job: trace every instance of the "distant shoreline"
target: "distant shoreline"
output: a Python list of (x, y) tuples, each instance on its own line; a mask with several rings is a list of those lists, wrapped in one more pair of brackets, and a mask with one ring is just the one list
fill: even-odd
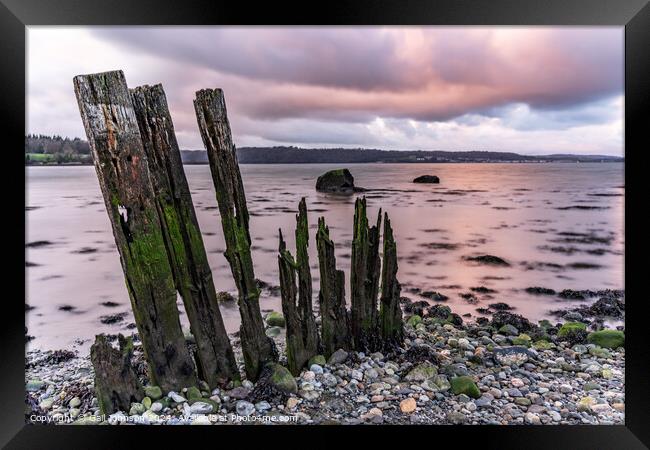
[[(620, 160), (590, 161), (569, 161), (565, 160), (549, 161), (472, 161), (418, 162), (392, 161), (360, 162), (338, 161), (316, 162), (240, 162), (241, 165), (302, 165), (306, 164), (315, 165), (340, 164), (440, 164), (550, 164), (554, 163), (571, 164), (591, 164), (614, 163), (625, 163), (624, 159)], [(27, 163), (24, 167), (64, 167), (87, 166), (93, 166), (93, 163)], [(183, 161), (183, 166), (196, 166), (209, 165), (209, 162), (187, 162)]]

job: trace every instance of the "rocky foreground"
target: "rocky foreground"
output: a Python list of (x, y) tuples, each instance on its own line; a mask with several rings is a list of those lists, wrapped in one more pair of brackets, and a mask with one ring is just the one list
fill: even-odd
[[(268, 368), (256, 384), (246, 381), (210, 391), (206, 384), (176, 392), (163, 393), (155, 386), (145, 386), (146, 397), (131, 404), (131, 409), (102, 418), (94, 395), (92, 366), (88, 356), (80, 357), (64, 349), (55, 352), (29, 351), (26, 358), (26, 421), (30, 423), (115, 424), (204, 424), (235, 423), (349, 424), (624, 424), (624, 381), (625, 359), (623, 331), (610, 330), (589, 332), (585, 323), (575, 322), (553, 325), (546, 321), (535, 324), (520, 316), (504, 311), (497, 312), (489, 323), (466, 324), (446, 306), (435, 305), (407, 319), (405, 348), (387, 354), (337, 351), (326, 362), (323, 356), (313, 357), (309, 368), (295, 378), (279, 364)], [(275, 339), (280, 351), (285, 347), (281, 316), (274, 314), (267, 332)], [(142, 382), (146, 385), (146, 368), (138, 342), (133, 359)]]

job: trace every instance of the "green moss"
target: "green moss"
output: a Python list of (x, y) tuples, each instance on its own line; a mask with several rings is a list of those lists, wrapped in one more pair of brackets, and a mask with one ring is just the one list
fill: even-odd
[(422, 318), (418, 315), (413, 315), (408, 319), (407, 324), (413, 327), (414, 328), (419, 324), (422, 322)]
[(586, 324), (579, 322), (567, 322), (562, 325), (558, 332), (558, 337), (562, 338), (567, 337), (577, 332), (586, 330)]
[(296, 393), (298, 388), (297, 389), (297, 384), (294, 378), (287, 368), (281, 365), (276, 363), (272, 363), (270, 368), (272, 372), (270, 377), (270, 381), (274, 387), (285, 393)]
[(271, 311), (266, 317), (266, 321), (267, 325), (272, 327), (275, 326), (284, 328), (286, 324), (284, 316), (278, 312), (274, 311)]
[(554, 344), (549, 342), (546, 340), (537, 340), (533, 345), (534, 348), (538, 350), (549, 350), (556, 347)]
[(531, 343), (531, 337), (528, 335), (523, 333), (518, 336), (512, 339), (512, 340), (513, 345), (522, 345), (528, 347), (530, 347)]
[(461, 376), (459, 377), (455, 377), (450, 380), (452, 392), (456, 395), (464, 394), (472, 398), (478, 399), (481, 395), (480, 391), (478, 387), (471, 377), (467, 376)]
[(549, 320), (545, 319), (541, 320), (538, 323), (540, 327), (541, 328), (545, 330), (553, 327), (553, 326)]
[(193, 386), (189, 387), (186, 394), (186, 398), (189, 400), (194, 400), (203, 398), (202, 397), (202, 395), (200, 391), (197, 387)]
[(590, 333), (587, 338), (588, 342), (589, 342), (604, 348), (616, 349), (616, 348), (624, 346), (625, 338), (624, 334), (622, 331), (607, 329)]
[(322, 355), (316, 355), (311, 358), (310, 358), (308, 362), (308, 366), (315, 364), (322, 366), (326, 365), (326, 360), (324, 356)]

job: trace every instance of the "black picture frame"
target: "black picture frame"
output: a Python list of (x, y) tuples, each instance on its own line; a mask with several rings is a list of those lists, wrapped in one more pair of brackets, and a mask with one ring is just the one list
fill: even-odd
[(25, 229), (25, 197), (18, 194), (26, 183), (23, 158), (16, 148), (23, 143), (25, 129), (26, 61), (26, 27), (32, 25), (221, 25), (229, 24), (340, 25), (616, 25), (625, 27), (625, 181), (626, 186), (625, 217), (626, 251), (625, 296), (633, 300), (627, 304), (626, 329), (626, 426), (522, 426), (516, 427), (458, 426), (294, 427), (199, 427), (201, 445), (242, 445), (225, 439), (234, 438), (249, 444), (252, 436), (264, 439), (268, 445), (287, 445), (277, 439), (290, 439), (295, 445), (338, 445), (359, 433), (357, 444), (394, 437), (404, 445), (447, 445), (486, 448), (628, 449), (647, 448), (650, 444), (650, 374), (647, 367), (650, 356), (646, 321), (642, 311), (644, 298), (632, 261), (641, 261), (641, 221), (633, 218), (634, 202), (640, 195), (643, 152), (649, 151), (648, 127), (650, 88), (649, 46), (650, 42), (650, 6), (646, 0), (466, 0), (423, 1), (419, 0), (342, 0), (319, 3), (296, 3), (194, 0), (179, 2), (171, 0), (0, 0), (0, 64), (1, 120), (5, 166), (1, 176), (5, 200), (4, 223), (10, 226), (3, 236), (4, 267), (17, 271), (15, 275), (5, 272), (4, 319), (0, 328), (0, 444), (9, 448), (130, 448), (137, 434), (144, 438), (148, 446), (171, 444), (170, 433), (196, 431), (198, 427), (83, 427), (26, 425), (24, 418), (24, 336), (21, 299), (25, 297), (24, 278), (25, 246), (19, 238), (21, 225)]

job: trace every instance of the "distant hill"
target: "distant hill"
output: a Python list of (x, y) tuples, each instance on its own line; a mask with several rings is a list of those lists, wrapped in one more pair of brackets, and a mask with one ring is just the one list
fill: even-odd
[[(434, 151), (355, 149), (332, 148), (324, 149), (309, 149), (294, 147), (242, 147), (237, 150), (239, 163), (246, 164), (343, 163), (432, 163), (495, 162), (623, 162), (625, 158), (599, 155), (580, 155), (562, 154), (535, 156), (506, 152), (470, 151)], [(208, 164), (207, 153), (203, 150), (181, 150), (183, 162), (187, 164)]]
[[(280, 164), (335, 163), (339, 164), (358, 163), (412, 163), (515, 162), (623, 162), (625, 158), (613, 156), (557, 154), (535, 156), (506, 152), (470, 151), (443, 151), (356, 149), (335, 148), (311, 149), (288, 146), (277, 146), (275, 147), (242, 147), (237, 150), (239, 162), (243, 164)], [(78, 138), (71, 139), (58, 136), (28, 135), (25, 138), (25, 162), (29, 165), (76, 164), (92, 164), (88, 143)], [(208, 160), (206, 150), (181, 150), (182, 161), (186, 164), (207, 164)]]

